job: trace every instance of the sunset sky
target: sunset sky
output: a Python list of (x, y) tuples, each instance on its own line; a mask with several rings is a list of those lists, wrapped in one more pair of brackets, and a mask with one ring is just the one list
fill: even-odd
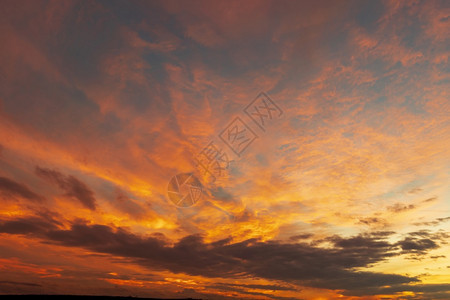
[[(218, 299), (450, 299), (450, 1), (189, 1), (0, 1), (0, 294), (66, 294)], [(190, 174), (202, 184), (201, 196), (194, 205), (176, 206), (169, 195), (178, 174)], [(213, 176), (201, 169), (201, 155), (211, 144), (221, 153), (225, 167)], [(231, 129), (241, 127), (250, 137), (233, 137), (244, 147), (237, 151), (227, 144)], [(263, 115), (248, 112), (256, 106)]]

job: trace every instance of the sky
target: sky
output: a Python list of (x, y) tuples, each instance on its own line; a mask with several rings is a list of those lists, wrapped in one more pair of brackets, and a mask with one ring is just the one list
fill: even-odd
[(58, 1), (0, 1), (0, 294), (64, 294), (213, 299), (450, 299), (450, 66), (450, 1), (221, 1)]

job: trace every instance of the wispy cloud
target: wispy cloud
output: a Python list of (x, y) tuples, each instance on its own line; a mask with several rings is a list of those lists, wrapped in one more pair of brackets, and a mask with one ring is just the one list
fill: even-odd
[[(62, 294), (94, 291), (114, 295), (138, 295), (156, 297), (302, 299), (413, 298), (447, 298), (448, 263), (449, 173), (448, 29), (450, 15), (445, 1), (413, 2), (385, 1), (350, 2), (226, 1), (189, 1), (116, 2), (36, 1), (23, 4), (5, 0), (0, 12), (2, 44), (0, 55), (0, 239), (2, 269), (0, 289), (11, 292), (49, 293), (51, 287)], [(229, 156), (230, 164), (222, 177), (211, 183), (197, 173), (204, 186), (203, 198), (190, 208), (178, 208), (166, 197), (169, 180), (178, 173), (197, 172), (194, 158), (212, 140)], [(263, 90), (283, 109), (283, 116), (263, 131), (242, 110)], [(218, 136), (237, 115), (255, 132), (257, 138), (241, 156), (235, 155)]]

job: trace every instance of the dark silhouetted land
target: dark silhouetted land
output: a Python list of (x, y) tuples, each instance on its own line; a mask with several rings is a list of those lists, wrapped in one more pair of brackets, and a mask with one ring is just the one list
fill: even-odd
[(202, 299), (184, 298), (142, 298), (138, 297), (106, 296), (101, 296), (79, 295), (42, 295), (0, 295), (1, 296), (6, 296), (10, 298), (31, 299), (40, 299), (44, 298), (45, 299), (52, 298), (56, 299), (56, 298), (60, 299), (83, 300), (91, 299), (96, 300), (200, 300)]

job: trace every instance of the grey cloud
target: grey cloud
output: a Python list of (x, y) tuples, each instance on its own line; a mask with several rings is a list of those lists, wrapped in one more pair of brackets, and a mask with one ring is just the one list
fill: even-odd
[[(425, 298), (419, 298), (422, 299), (448, 299), (450, 291), (450, 284), (424, 284), (404, 285), (389, 285), (389, 287), (380, 287), (362, 288), (358, 290), (354, 290), (350, 292), (344, 292), (344, 294), (349, 295), (361, 296), (366, 295), (387, 294), (391, 294), (398, 293), (404, 291), (408, 291), (416, 293), (423, 293)], [(413, 299), (418, 299), (414, 297)]]
[(398, 213), (414, 209), (416, 206), (412, 204), (406, 205), (399, 203), (395, 203), (394, 205), (390, 206), (387, 207), (388, 210), (395, 213)]
[(0, 220), (0, 233), (19, 234), (33, 234), (39, 236), (43, 235), (50, 230), (56, 230), (60, 223), (51, 218), (48, 218), (40, 216), (30, 216), (26, 217), (22, 217), (13, 219), (6, 219)]
[(24, 282), (5, 281), (0, 281), (0, 285), (6, 284), (11, 285), (18, 285), (29, 286), (38, 287), (42, 286), (40, 284)]
[(421, 202), (426, 202), (424, 203), (428, 202), (432, 202), (438, 199), (436, 198), (438, 197), (433, 197), (426, 199)]
[[(0, 223), (3, 232), (12, 233), (30, 233), (42, 238), (47, 242), (70, 247), (81, 247), (96, 252), (130, 259), (141, 265), (156, 270), (168, 270), (172, 272), (216, 278), (239, 278), (246, 276), (282, 281), (288, 284), (330, 289), (343, 289), (350, 295), (382, 293), (383, 286), (392, 286), (401, 291), (409, 290), (410, 284), (418, 282), (418, 278), (401, 275), (358, 271), (358, 269), (380, 262), (391, 257), (400, 255), (407, 251), (426, 251), (437, 248), (448, 236), (442, 232), (433, 233), (426, 231), (412, 232), (400, 241), (395, 243), (388, 242), (388, 238), (392, 236), (394, 232), (386, 231), (367, 233), (349, 237), (334, 236), (321, 240), (331, 243), (332, 247), (324, 248), (311, 243), (286, 243), (279, 241), (262, 241), (258, 239), (251, 239), (235, 243), (229, 238), (207, 244), (200, 235), (190, 235), (172, 243), (161, 234), (146, 236), (137, 235), (125, 229), (96, 224), (88, 224), (81, 220), (76, 221), (67, 229), (63, 229), (42, 216), (41, 219), (22, 219), (10, 220)], [(288, 290), (281, 286), (255, 286), (247, 288)], [(22, 224), (32, 224), (28, 228)], [(229, 290), (235, 287), (228, 286)]]
[(0, 195), (7, 198), (12, 197), (10, 198), (19, 197), (28, 200), (36, 202), (42, 202), (45, 198), (39, 195), (32, 191), (25, 185), (21, 183), (16, 182), (8, 178), (4, 177), (0, 177)]
[(137, 218), (141, 218), (145, 216), (145, 209), (136, 201), (127, 196), (125, 192), (118, 188), (116, 188), (115, 193), (115, 198), (113, 202), (112, 203), (116, 208), (125, 213), (129, 215)]
[(316, 247), (309, 244), (303, 243), (284, 244), (276, 241), (262, 242), (256, 239), (252, 239), (236, 243), (229, 239), (214, 243), (204, 243), (202, 237), (197, 235), (188, 236), (172, 244), (155, 236), (141, 237), (120, 228), (115, 229), (104, 225), (89, 225), (82, 223), (77, 223), (67, 230), (52, 230), (47, 233), (47, 238), (56, 243), (68, 246), (84, 247), (94, 251), (135, 259), (140, 264), (158, 269), (165, 269), (177, 273), (182, 273), (212, 277), (222, 277), (237, 278), (246, 275), (295, 283), (300, 283), (315, 287), (352, 289), (356, 287), (406, 283), (417, 281), (416, 278), (398, 275), (354, 271), (353, 268), (362, 267), (381, 261), (395, 254), (390, 251), (394, 246), (383, 240), (383, 235), (373, 236), (368, 235), (349, 238), (332, 237), (335, 247), (328, 249)]
[(443, 218), (437, 218), (433, 221), (425, 222), (419, 222), (413, 223), (413, 225), (418, 226), (436, 226), (444, 222), (446, 222), (450, 220), (450, 217), (445, 217)]
[(45, 168), (41, 168), (37, 166), (35, 169), (35, 173), (40, 177), (47, 181), (57, 185), (60, 189), (64, 191), (66, 196), (71, 197), (76, 199), (85, 207), (91, 210), (96, 210), (96, 200), (94, 196), (94, 192), (84, 183), (79, 180), (73, 176), (69, 175), (67, 176), (57, 171)]
[(397, 243), (401, 248), (403, 253), (408, 254), (422, 255), (428, 253), (428, 251), (439, 248), (439, 244), (447, 243), (445, 242), (450, 236), (449, 234), (441, 231), (435, 232), (431, 232), (427, 230), (422, 230), (415, 232), (410, 232), (404, 239), (397, 242)]

